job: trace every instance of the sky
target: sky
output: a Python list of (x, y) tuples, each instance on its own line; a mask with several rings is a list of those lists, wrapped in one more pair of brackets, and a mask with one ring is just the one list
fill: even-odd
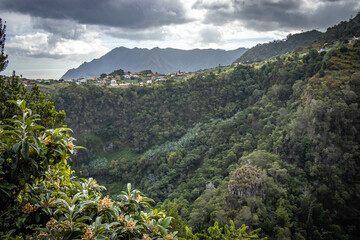
[(58, 79), (69, 69), (76, 68), (81, 64), (102, 56), (114, 48), (122, 46), (129, 48), (152, 48), (156, 47), (165, 48), (191, 49), (198, 48), (202, 49), (209, 48), (232, 50), (242, 47), (249, 48), (258, 44), (277, 39), (283, 39), (290, 33), (296, 33), (316, 29), (323, 32), (329, 27), (355, 16), (360, 10), (360, 0), (354, 0), (30, 0), (0, 0), (0, 17), (6, 24), (6, 36), (5, 51), (8, 55), (9, 64), (6, 70), (0, 73), (4, 75), (11, 75), (14, 69), (17, 74), (27, 78)]

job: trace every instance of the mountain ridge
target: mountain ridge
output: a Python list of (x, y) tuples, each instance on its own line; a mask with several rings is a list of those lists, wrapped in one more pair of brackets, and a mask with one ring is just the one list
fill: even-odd
[(262, 61), (269, 58), (280, 55), (285, 54), (292, 51), (297, 48), (302, 48), (306, 47), (321, 36), (324, 34), (316, 30), (312, 30), (306, 32), (293, 34), (289, 34), (285, 40), (275, 40), (267, 43), (259, 44), (251, 48), (241, 56), (234, 61), (237, 63), (249, 63)]
[(163, 73), (174, 72), (179, 70), (188, 71), (195, 71), (201, 69), (215, 67), (219, 65), (225, 65), (230, 64), (247, 50), (246, 48), (240, 48), (233, 50), (211, 49), (198, 49), (184, 50), (172, 48), (166, 48), (164, 49), (157, 47), (151, 49), (134, 47), (136, 48), (117, 47), (107, 53), (98, 59), (94, 59), (90, 62), (84, 62), (77, 68), (69, 69), (61, 78), (61, 79), (99, 76), (103, 73), (109, 73), (117, 69), (122, 69), (125, 71), (136, 72), (149, 69), (155, 72)]
[(356, 16), (348, 21), (343, 21), (327, 29), (326, 32), (321, 32), (314, 30), (298, 33), (293, 34), (289, 34), (286, 39), (282, 40), (276, 40), (262, 44), (258, 44), (247, 51), (241, 56), (236, 59), (234, 63), (248, 63), (259, 62), (267, 59), (294, 51), (300, 51), (304, 48), (314, 48), (322, 46), (326, 44), (332, 43), (336, 41), (346, 42), (350, 38), (354, 36), (358, 36), (360, 33), (360, 12)]

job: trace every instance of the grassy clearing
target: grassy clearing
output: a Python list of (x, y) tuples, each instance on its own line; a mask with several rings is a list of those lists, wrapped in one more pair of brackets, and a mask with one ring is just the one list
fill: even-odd
[(108, 161), (110, 164), (111, 160), (118, 160), (125, 159), (131, 162), (133, 162), (138, 160), (141, 158), (142, 154), (137, 153), (133, 151), (132, 150), (130, 147), (128, 147), (117, 151), (109, 152), (101, 152), (95, 157), (104, 157), (109, 160)]

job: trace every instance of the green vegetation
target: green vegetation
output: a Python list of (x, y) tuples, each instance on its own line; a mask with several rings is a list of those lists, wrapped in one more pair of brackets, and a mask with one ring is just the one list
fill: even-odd
[[(159, 203), (171, 201), (177, 204), (181, 218), (186, 220), (195, 232), (201, 232), (217, 223), (223, 227), (233, 219), (235, 228), (245, 224), (251, 229), (262, 228), (261, 236), (282, 239), (338, 239), (359, 235), (359, 228), (355, 223), (359, 216), (357, 204), (359, 187), (356, 183), (359, 179), (358, 151), (359, 111), (359, 62), (360, 43), (341, 45), (337, 48), (319, 53), (313, 49), (303, 56), (296, 53), (280, 57), (256, 67), (242, 65), (219, 74), (217, 70), (204, 76), (200, 75), (185, 82), (177, 82), (148, 87), (132, 87), (125, 89), (113, 89), (90, 86), (75, 86), (61, 89), (53, 99), (57, 106), (67, 112), (68, 124), (79, 133), (95, 134), (98, 151), (92, 149), (76, 155), (77, 168), (111, 186), (110, 194), (114, 194), (129, 181)], [(114, 154), (130, 147), (133, 154), (122, 157), (99, 157), (98, 150)], [(77, 133), (76, 138), (82, 141), (82, 135)]]
[(69, 155), (76, 149), (71, 141), (75, 140), (67, 135), (69, 129), (61, 128), (36, 132), (44, 128), (36, 124), (38, 115), (32, 115), (30, 109), (26, 108), (24, 99), (16, 102), (22, 112), (22, 116), (14, 116), (1, 132), (1, 180), (0, 189), (2, 193), (1, 198), (1, 204), (3, 208), (0, 219), (1, 230), (0, 235), (4, 238), (19, 237), (29, 238), (29, 237), (57, 239), (102, 239), (106, 238), (119, 239), (149, 238), (156, 239), (175, 239), (176, 232), (169, 232), (168, 227), (172, 219), (159, 210), (143, 211), (149, 208), (152, 200), (144, 197), (142, 193), (136, 190), (131, 190), (131, 184), (127, 185), (127, 191), (120, 194), (115, 202), (108, 197), (102, 198), (101, 193), (102, 188), (93, 179), (77, 181), (71, 176), (71, 171), (68, 165)]
[(119, 69), (117, 70), (116, 70), (110, 73), (109, 75), (113, 76), (120, 75), (121, 76), (125, 74), (124, 71), (125, 70)]

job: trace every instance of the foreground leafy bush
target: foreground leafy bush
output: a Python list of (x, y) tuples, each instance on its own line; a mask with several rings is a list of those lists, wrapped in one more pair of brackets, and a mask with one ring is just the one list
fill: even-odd
[(68, 135), (69, 129), (63, 128), (52, 130), (46, 130), (41, 126), (36, 124), (39, 115), (32, 115), (31, 110), (26, 108), (25, 101), (19, 100), (15, 103), (22, 110), (22, 116), (15, 116), (9, 120), (9, 124), (1, 127), (1, 157), (0, 168), (1, 180), (0, 185), (2, 210), (1, 221), (2, 229), (8, 231), (0, 233), (8, 238), (17, 235), (30, 236), (47, 239), (91, 239), (95, 238), (128, 239), (140, 238), (145, 239), (175, 239), (176, 233), (168, 230), (171, 218), (166, 216), (164, 212), (156, 210), (150, 210), (150, 204), (152, 200), (147, 198), (138, 190), (132, 190), (129, 183), (127, 190), (112, 200), (107, 196), (102, 198), (101, 191), (105, 188), (100, 186), (92, 179), (83, 179), (79, 181), (71, 176), (72, 172), (68, 164), (69, 156), (74, 150), (73, 138)]
[(0, 130), (1, 141), (0, 144), (1, 151), (0, 166), (0, 177), (1, 175), (0, 188), (1, 193), (0, 202), (1, 206), (8, 208), (12, 203), (14, 198), (17, 198), (22, 191), (24, 191), (28, 184), (40, 181), (49, 166), (62, 162), (66, 164), (69, 154), (74, 152), (73, 138), (69, 137), (68, 133), (69, 129), (65, 128), (58, 128), (54, 130), (48, 130), (38, 131), (45, 128), (35, 123), (39, 120), (39, 115), (35, 114), (33, 115), (31, 110), (27, 108), (24, 100), (8, 101), (17, 105), (22, 112), (21, 116), (15, 116), (11, 119), (7, 119), (8, 125), (3, 126)]

